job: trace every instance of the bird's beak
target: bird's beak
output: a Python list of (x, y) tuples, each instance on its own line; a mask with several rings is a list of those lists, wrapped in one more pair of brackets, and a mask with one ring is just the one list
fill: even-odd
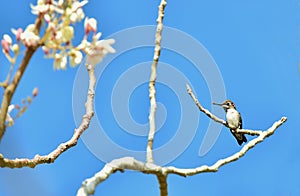
[(225, 110), (229, 108), (228, 107), (226, 104), (222, 103), (218, 103), (212, 102), (212, 104), (220, 106)]
[(217, 102), (212, 102), (213, 105), (216, 105), (223, 106), (223, 104), (215, 103)]

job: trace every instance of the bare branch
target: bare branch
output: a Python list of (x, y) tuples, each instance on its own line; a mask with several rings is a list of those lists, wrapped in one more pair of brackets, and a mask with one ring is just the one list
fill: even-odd
[(196, 168), (194, 169), (180, 169), (173, 167), (167, 167), (166, 169), (166, 173), (172, 174), (171, 173), (183, 176), (190, 176), (206, 172), (217, 172), (221, 166), (237, 160), (246, 154), (246, 152), (252, 148), (257, 144), (261, 142), (265, 139), (273, 134), (277, 128), (281, 126), (287, 119), (286, 117), (282, 117), (279, 121), (275, 122), (269, 129), (263, 132), (256, 138), (247, 143), (240, 151), (224, 159), (221, 159), (211, 166), (204, 165)]
[[(238, 132), (248, 134), (254, 136), (258, 136), (258, 137), (252, 140), (245, 145), (240, 151), (229, 157), (225, 159), (222, 159), (216, 162), (214, 165), (210, 166), (206, 166), (206, 165), (199, 167), (195, 169), (179, 169), (172, 167), (170, 167), (166, 170), (171, 172), (169, 173), (174, 173), (179, 175), (186, 176), (194, 175), (199, 173), (208, 172), (216, 172), (221, 166), (239, 159), (240, 157), (244, 156), (247, 151), (252, 148), (257, 144), (261, 142), (266, 138), (272, 135), (278, 127), (282, 125), (287, 119), (286, 117), (282, 117), (279, 121), (275, 122), (272, 127), (271, 127), (266, 131), (257, 131), (253, 130), (239, 129)], [(187, 84), (186, 83), (187, 90), (189, 94), (190, 95), (201, 112), (205, 113), (207, 116), (215, 121), (220, 123), (229, 128), (230, 128), (226, 122), (226, 121), (222, 120), (215, 116), (206, 109), (202, 107), (195, 95), (193, 93), (189, 85)]]
[(162, 23), (164, 15), (164, 11), (166, 4), (166, 0), (161, 0), (161, 2), (158, 8), (159, 8), (157, 21), (157, 25), (156, 34), (154, 54), (153, 61), (151, 68), (151, 74), (149, 84), (149, 93), (150, 103), (149, 124), (149, 131), (147, 149), (147, 153), (146, 158), (147, 162), (152, 163), (154, 162), (153, 157), (153, 153), (152, 151), (155, 132), (155, 123), (156, 103), (156, 92), (155, 88), (156, 76), (156, 70), (161, 50), (161, 43), (162, 35), (163, 23)]
[(202, 107), (202, 105), (201, 105), (196, 97), (193, 92), (191, 88), (187, 83), (186, 85), (187, 91), (188, 93), (194, 101), (200, 111), (207, 115), (208, 117), (217, 122), (222, 124), (227, 127), (228, 127), (227, 122), (223, 120), (214, 115), (208, 110)]
[(94, 114), (94, 110), (93, 108), (95, 89), (96, 80), (94, 72), (94, 66), (88, 65), (86, 65), (88, 71), (89, 77), (89, 86), (86, 104), (85, 105), (86, 109), (86, 113), (83, 115), (81, 124), (80, 125), (77, 129), (75, 129), (74, 133), (71, 139), (64, 143), (60, 144), (57, 148), (47, 155), (42, 156), (38, 155), (37, 155), (32, 159), (28, 159), (24, 158), (20, 159), (15, 159), (11, 160), (6, 158), (1, 154), (0, 155), (0, 167), (19, 168), (25, 167), (29, 167), (34, 168), (36, 165), (46, 163), (53, 163), (61, 154), (77, 144), (78, 140), (84, 131), (89, 127), (90, 121)]
[[(205, 114), (210, 118), (215, 121), (222, 124), (227, 127), (230, 128), (226, 122), (226, 121), (223, 120), (219, 118), (214, 115), (208, 110), (202, 107), (202, 106), (194, 94), (191, 88), (187, 83), (186, 85), (187, 91), (188, 93), (194, 101), (199, 110)], [(241, 133), (242, 133), (254, 136), (258, 136), (262, 134), (262, 131), (260, 130), (254, 130), (238, 129), (237, 131)]]
[(237, 131), (238, 133), (242, 133), (247, 134), (253, 136), (257, 136), (261, 135), (263, 131), (259, 130), (254, 130), (242, 129), (238, 129)]
[[(33, 46), (27, 48), (27, 49), (20, 65), (13, 78), (12, 81), (5, 89), (1, 105), (0, 118), (0, 142), (5, 132), (6, 127), (5, 123), (7, 111), (8, 111), (8, 107), (10, 104), (13, 96), (17, 87), (18, 86), (21, 79), (32, 56), (35, 52), (39, 46), (39, 45), (33, 47)], [(35, 22), (35, 28), (37, 33), (39, 33), (42, 23), (42, 18), (38, 17)]]
[(3, 87), (6, 88), (7, 88), (8, 85), (12, 74), (14, 69), (15, 63), (15, 61), (11, 63), (8, 73), (4, 82), (3, 83)]
[[(98, 184), (104, 181), (109, 178), (109, 176), (119, 170), (119, 171), (123, 171), (122, 170), (108, 164), (101, 170), (101, 171), (95, 174), (92, 178), (85, 180), (80, 188), (77, 193), (78, 196), (82, 196), (87, 195), (94, 194), (96, 188)], [(120, 163), (125, 163), (126, 161), (121, 160)], [(118, 160), (114, 160), (114, 161), (118, 161), (119, 159)], [(120, 165), (121, 167), (121, 164)]]

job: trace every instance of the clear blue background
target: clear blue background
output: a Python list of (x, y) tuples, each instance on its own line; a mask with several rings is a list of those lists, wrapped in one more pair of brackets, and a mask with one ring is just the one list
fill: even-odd
[[(168, 179), (169, 195), (175, 196), (180, 195), (300, 195), (299, 167), (300, 161), (299, 151), (300, 77), (299, 73), (300, 51), (300, 12), (299, 1), (292, 0), (286, 1), (240, 1), (236, 0), (222, 1), (206, 1), (189, 0), (185, 1), (169, 1), (166, 8), (164, 24), (190, 34), (206, 47), (218, 65), (224, 80), (228, 97), (233, 100), (242, 114), (245, 128), (266, 129), (283, 116), (287, 116), (288, 120), (274, 135), (248, 152), (246, 156), (235, 162), (222, 167), (217, 173), (208, 173), (186, 178), (170, 175)], [(32, 158), (36, 154), (47, 154), (63, 142), (70, 138), (75, 127), (72, 111), (72, 90), (76, 69), (69, 68), (65, 71), (53, 71), (52, 61), (44, 58), (40, 50), (34, 56), (13, 99), (13, 104), (30, 94), (35, 85), (39, 87), (40, 93), (27, 112), (15, 122), (14, 127), (8, 128), (0, 146), (0, 152), (7, 158), (25, 157)], [(35, 168), (10, 169), (4, 168), (0, 169), (0, 195), (75, 195), (83, 180), (103, 168), (104, 164), (98, 159), (79, 140), (78, 145), (65, 153), (50, 165), (39, 165)], [(140, 25), (155, 25), (159, 1), (146, 1), (130, 0), (128, 1), (91, 1), (85, 7), (85, 15), (97, 18), (99, 29), (105, 37), (123, 29)], [(195, 137), (188, 149), (179, 157), (168, 165), (183, 167), (194, 167), (204, 164), (212, 164), (220, 158), (227, 157), (240, 149), (226, 128), (224, 128), (214, 147), (205, 157), (198, 157), (198, 151), (209, 119), (201, 113), (201, 121)], [(126, 171), (125, 173), (116, 173), (97, 187), (95, 195), (160, 195), (155, 176)], [(11, 28), (24, 27), (36, 18), (30, 12), (29, 3), (37, 3), (29, 0), (23, 1), (12, 0), (2, 2), (0, 9), (0, 34), (9, 33)], [(131, 100), (130, 106), (133, 117), (139, 122), (146, 123), (149, 107), (147, 95), (147, 85), (142, 85)], [(201, 77), (186, 73), (198, 94), (204, 93), (199, 98), (205, 107), (212, 108), (209, 94)], [(167, 105), (170, 110), (177, 107), (178, 101), (169, 98), (167, 90), (158, 86), (157, 99)], [(153, 50), (146, 50), (141, 54), (137, 53), (132, 55), (136, 62), (152, 60)], [(4, 80), (9, 64), (2, 54), (0, 60), (0, 79)], [(142, 138), (133, 148), (141, 150), (145, 147), (146, 138)], [(172, 58), (168, 58), (168, 53), (163, 51), (160, 58), (165, 62), (172, 64)], [(110, 136), (117, 138), (122, 145), (132, 145), (119, 137), (117, 131)], [(168, 130), (172, 131), (174, 124), (170, 123), (163, 130), (167, 138), (170, 137)], [(170, 115), (166, 121), (176, 123), (178, 116)], [(78, 42), (82, 35), (82, 30), (76, 34)], [(155, 145), (162, 145), (158, 138)], [(195, 107), (191, 101), (190, 107)], [(98, 89), (99, 97), (102, 92)], [(137, 99), (140, 95), (144, 99)], [(102, 111), (96, 108), (98, 113)]]

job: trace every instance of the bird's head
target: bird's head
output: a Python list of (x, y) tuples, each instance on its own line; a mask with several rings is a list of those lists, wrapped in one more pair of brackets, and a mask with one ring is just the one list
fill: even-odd
[(222, 103), (217, 103), (213, 102), (212, 104), (221, 106), (226, 112), (228, 109), (236, 109), (235, 104), (230, 100), (226, 100)]

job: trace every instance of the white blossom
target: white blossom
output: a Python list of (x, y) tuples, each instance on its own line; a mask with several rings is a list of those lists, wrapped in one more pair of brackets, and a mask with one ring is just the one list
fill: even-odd
[(87, 60), (86, 60), (88, 64), (95, 65), (101, 62), (104, 57), (107, 53), (115, 53), (115, 49), (110, 45), (116, 42), (115, 41), (114, 39), (109, 39), (107, 40), (100, 40), (91, 44), (86, 48)]
[(6, 122), (8, 122), (8, 125), (11, 126), (14, 124), (14, 121), (10, 114), (15, 107), (15, 105), (11, 104), (13, 105), (9, 105), (8, 110), (6, 116)]
[(59, 54), (55, 54), (54, 61), (54, 69), (66, 69), (67, 61), (67, 57), (64, 55)]
[(30, 5), (32, 14), (37, 15), (41, 13), (46, 13), (50, 8), (50, 6), (48, 4), (38, 3), (39, 4), (35, 6), (31, 4)]
[(74, 28), (71, 26), (66, 26), (64, 27), (59, 31), (56, 32), (56, 34), (55, 38), (58, 42), (63, 43), (61, 42), (66, 42), (71, 41), (72, 37), (73, 39), (74, 33)]
[(45, 20), (48, 24), (51, 20), (51, 18), (49, 14), (45, 14), (44, 17)]
[(36, 46), (39, 42), (40, 38), (34, 33), (35, 29), (35, 25), (34, 24), (30, 24), (30, 26), (29, 24), (23, 33), (21, 33), (20, 38), (25, 46)]
[(70, 17), (70, 21), (73, 23), (80, 21), (84, 18), (85, 15), (82, 9), (80, 8), (75, 11), (76, 12), (71, 13)]
[(69, 55), (70, 57), (70, 65), (73, 67), (81, 63), (83, 56), (81, 52), (77, 50), (73, 49), (74, 50), (71, 50)]
[(10, 36), (7, 34), (5, 34), (4, 33), (3, 38), (10, 46), (12, 44), (12, 40)]
[(77, 9), (81, 8), (86, 4), (89, 2), (86, 0), (80, 2), (78, 1), (73, 2), (72, 6), (72, 10), (75, 11), (77, 11)]
[(39, 36), (38, 37), (35, 33), (28, 31), (26, 31), (22, 33), (21, 36), (21, 40), (23, 41), (24, 45), (29, 46), (36, 46), (38, 43), (40, 39)]

